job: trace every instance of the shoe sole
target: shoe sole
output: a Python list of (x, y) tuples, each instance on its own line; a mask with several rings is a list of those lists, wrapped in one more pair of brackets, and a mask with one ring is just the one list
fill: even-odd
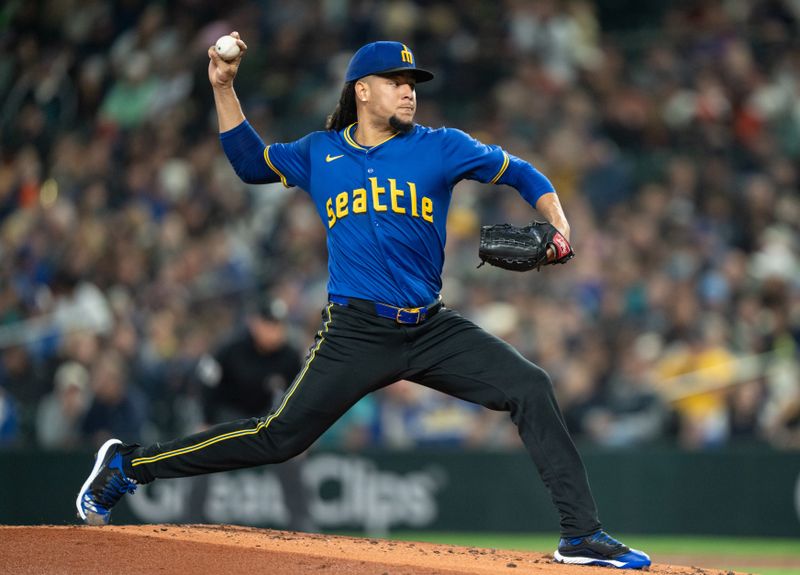
[(119, 439), (110, 439), (101, 446), (97, 453), (94, 466), (90, 474), (84, 483), (76, 499), (76, 505), (78, 513), (78, 517), (82, 520), (91, 525), (104, 525), (108, 522), (106, 517), (93, 512), (85, 513), (82, 507), (82, 498), (93, 480), (95, 479), (99, 472), (108, 450), (113, 446), (122, 443)]
[(629, 562), (619, 561), (611, 559), (605, 560), (595, 558), (581, 557), (575, 557), (563, 556), (558, 551), (554, 551), (554, 557), (555, 561), (561, 563), (568, 564), (592, 566), (607, 566), (623, 569), (639, 569), (650, 566), (650, 561)]

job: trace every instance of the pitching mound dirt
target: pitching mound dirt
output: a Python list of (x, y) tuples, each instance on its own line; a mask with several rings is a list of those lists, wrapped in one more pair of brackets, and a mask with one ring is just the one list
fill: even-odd
[[(38, 526), (0, 527), (0, 573), (7, 575), (129, 575), (139, 573), (166, 575), (202, 574), (207, 575), (250, 575), (257, 573), (289, 575), (313, 573), (359, 575), (440, 575), (495, 574), (610, 575), (607, 568), (566, 566), (554, 563), (550, 556), (538, 553), (288, 532), (231, 526), (177, 525), (145, 525), (141, 526)], [(648, 570), (651, 574), (676, 575), (732, 575), (723, 571), (666, 565), (654, 565)]]

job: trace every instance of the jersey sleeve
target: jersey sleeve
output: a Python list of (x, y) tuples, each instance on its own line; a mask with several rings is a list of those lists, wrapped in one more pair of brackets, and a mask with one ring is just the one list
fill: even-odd
[(497, 183), (509, 165), (509, 155), (498, 146), (484, 144), (459, 129), (443, 128), (443, 160), (451, 186), (463, 179), (475, 180), (484, 183)]
[(287, 187), (298, 186), (306, 190), (310, 188), (310, 150), (312, 133), (294, 142), (271, 144), (264, 149), (264, 160), (269, 168), (278, 175), (283, 185)]

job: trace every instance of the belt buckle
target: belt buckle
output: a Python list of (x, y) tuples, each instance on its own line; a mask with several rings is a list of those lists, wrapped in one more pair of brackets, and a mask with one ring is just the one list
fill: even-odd
[[(422, 311), (423, 308), (416, 307), (418, 308), (398, 308), (395, 319), (396, 323), (414, 325), (419, 324), (424, 317), (424, 313)], [(400, 318), (402, 313), (411, 314), (416, 314), (416, 318), (412, 321), (406, 321)]]

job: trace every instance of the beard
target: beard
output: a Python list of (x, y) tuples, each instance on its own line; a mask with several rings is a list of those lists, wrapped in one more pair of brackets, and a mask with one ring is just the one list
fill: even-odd
[(414, 122), (405, 122), (401, 120), (394, 115), (392, 115), (389, 120), (389, 124), (392, 129), (401, 134), (407, 134), (412, 130), (414, 126)]

